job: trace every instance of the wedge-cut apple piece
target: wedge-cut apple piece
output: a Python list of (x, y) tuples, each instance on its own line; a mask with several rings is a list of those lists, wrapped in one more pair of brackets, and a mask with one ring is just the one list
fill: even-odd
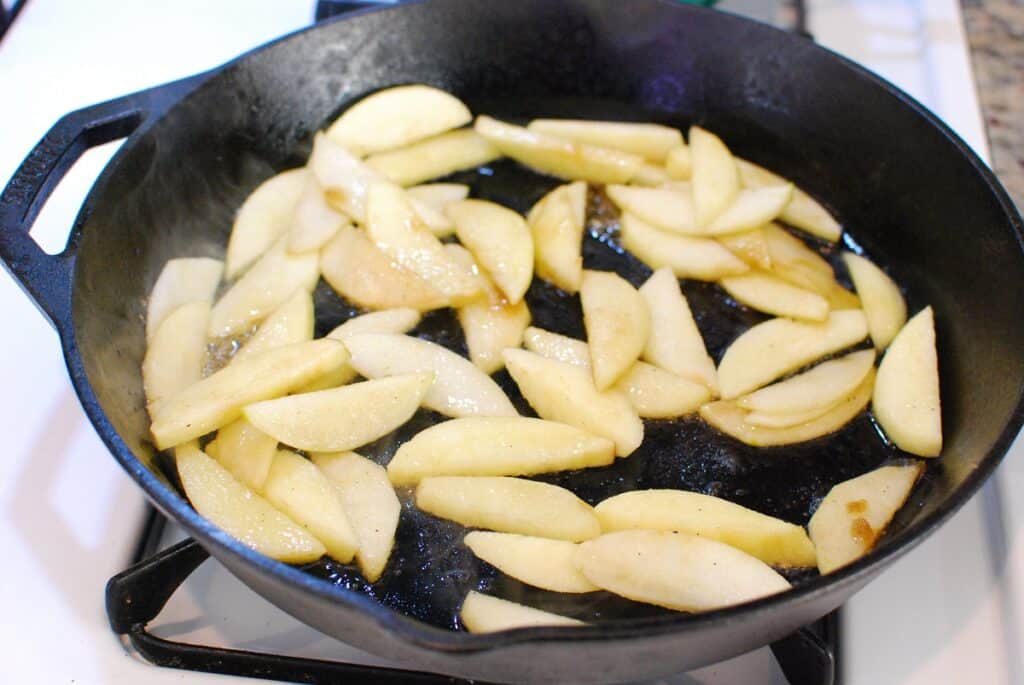
[(367, 444), (391, 432), (404, 423), (415, 413), (433, 380), (433, 373), (415, 373), (367, 381), (332, 389), (284, 397), (251, 404), (244, 408), (245, 418), (259, 429), (283, 443), (307, 451), (345, 451)]
[(607, 465), (614, 461), (614, 444), (610, 441), (564, 424), (527, 417), (472, 417), (442, 422), (422, 431), (400, 447), (387, 467), (389, 477), (394, 485), (411, 485), (428, 476), (454, 475), (477, 476), (502, 476), (529, 475)]
[(260, 324), (254, 335), (247, 340), (231, 359), (232, 364), (264, 351), (289, 344), (307, 341), (313, 338), (315, 318), (312, 294), (301, 286), (295, 293)]
[(591, 582), (608, 591), (633, 600), (681, 611), (700, 612), (739, 604), (787, 590), (791, 586), (781, 575), (759, 559), (727, 544), (688, 533), (640, 530), (629, 530), (609, 533), (579, 545), (575, 556), (576, 565)]
[(701, 235), (712, 235), (717, 236), (754, 229), (764, 225), (775, 219), (782, 211), (792, 198), (793, 185), (785, 185), (743, 190), (737, 195), (733, 203), (715, 219), (696, 232)]
[(665, 167), (668, 174), (672, 179), (686, 181), (691, 179), (692, 175), (692, 158), (690, 150), (688, 146), (684, 144), (670, 150), (667, 155), (665, 163)]
[(215, 442), (217, 447), (215, 453), (207, 445), (207, 452), (212, 456), (237, 479), (245, 485), (257, 492), (262, 492), (273, 458), (277, 451), (278, 441), (255, 427), (243, 418), (225, 426), (219, 430)]
[(463, 357), (437, 344), (411, 336), (388, 334), (362, 334), (346, 338), (345, 344), (352, 356), (350, 363), (361, 375), (371, 379), (402, 374), (436, 372), (436, 378), (423, 399), (424, 406), (453, 417), (480, 416), (517, 416), (515, 408), (495, 381)]
[(593, 375), (597, 389), (603, 390), (609, 387), (631, 367), (643, 351), (648, 339), (651, 323), (645, 300), (631, 284), (613, 272), (597, 271), (584, 271), (580, 293)]
[(264, 488), (264, 494), (268, 501), (289, 517), (301, 525), (323, 543), (329, 556), (343, 563), (351, 561), (360, 544), (344, 510), (339, 494), (335, 488), (312, 462), (289, 450), (278, 450), (274, 456)]
[(459, 171), (487, 164), (501, 157), (501, 150), (472, 129), (460, 129), (430, 138), (401, 149), (376, 154), (366, 158), (366, 165), (389, 180), (402, 186), (415, 185)]
[(933, 313), (930, 305), (910, 319), (890, 344), (880, 364), (872, 405), (873, 414), (888, 438), (902, 450), (923, 457), (938, 457), (942, 449), (941, 402)]
[(855, 561), (871, 550), (898, 510), (903, 506), (924, 469), (922, 462), (902, 465), (888, 465), (835, 485), (820, 503), (808, 525), (809, 533), (817, 551), (817, 566), (822, 574), (830, 573)]
[(474, 126), (476, 132), (488, 140), (503, 153), (519, 162), (540, 172), (573, 180), (581, 180), (597, 183), (626, 183), (633, 177), (643, 162), (642, 156), (608, 148), (574, 142), (565, 139), (536, 132), (481, 115), (476, 118)]
[(754, 326), (738, 337), (727, 349), (718, 367), (719, 385), (722, 399), (733, 399), (767, 384), (820, 358), (855, 344), (867, 337), (867, 322), (861, 310), (833, 311), (823, 323), (800, 322), (784, 318), (773, 319)]
[(624, 213), (621, 218), (620, 238), (623, 246), (652, 269), (668, 267), (680, 278), (688, 278), (707, 281), (714, 281), (726, 276), (740, 274), (749, 270), (749, 266), (714, 239), (685, 236), (662, 231), (629, 213)]
[(415, 496), (417, 507), (438, 517), (453, 520), (465, 526), (576, 542), (593, 538), (600, 534), (601, 529), (592, 507), (568, 490), (550, 484), (518, 478), (503, 477), (440, 476), (425, 478), (418, 483)]
[(771, 257), (762, 228), (756, 228), (751, 230), (728, 234), (719, 237), (717, 241), (741, 259), (751, 266), (765, 270), (770, 270), (772, 263)]
[(651, 162), (662, 163), (671, 149), (683, 145), (682, 133), (677, 129), (659, 124), (561, 119), (535, 119), (527, 125), (528, 130), (538, 133), (558, 137), (579, 143), (612, 148), (641, 156)]
[(737, 405), (735, 401), (720, 401), (707, 404), (700, 408), (700, 416), (709, 424), (724, 433), (747, 444), (758, 447), (785, 445), (804, 442), (836, 432), (852, 420), (864, 410), (870, 400), (874, 386), (875, 374), (873, 368), (855, 391), (825, 413), (807, 422), (783, 427), (770, 427), (754, 425), (746, 421), (748, 412)]
[(803, 527), (772, 517), (720, 498), (681, 490), (662, 489), (630, 491), (604, 500), (594, 507), (604, 532), (636, 529), (683, 532), (719, 541), (737, 548), (773, 566), (790, 567), (813, 567), (816, 563), (815, 549)]
[(630, 213), (657, 228), (675, 233), (693, 234), (696, 230), (692, 198), (685, 192), (671, 188), (646, 188), (609, 184), (606, 188), (607, 194), (623, 213)]
[(303, 167), (282, 172), (262, 182), (243, 202), (236, 215), (228, 243), (224, 267), (224, 278), (229, 281), (234, 280), (268, 250), (280, 237), (288, 232), (310, 173)]
[(508, 349), (503, 353), (507, 368), (523, 395), (540, 417), (576, 426), (590, 433), (608, 438), (615, 443), (617, 456), (625, 457), (634, 452), (643, 440), (644, 430), (642, 422), (626, 396), (614, 390), (601, 392), (596, 390), (591, 375), (586, 368), (553, 360), (525, 350)]
[(673, 180), (668, 174), (663, 167), (649, 162), (642, 163), (634, 175), (630, 180), (630, 183), (635, 186), (657, 187)]
[(875, 359), (874, 350), (862, 350), (851, 353), (840, 358), (824, 362), (803, 373), (756, 391), (737, 400), (737, 405), (753, 412), (784, 415), (810, 412), (823, 407), (830, 408), (854, 392), (871, 370)]
[(442, 210), (437, 209), (412, 197), (407, 195), (410, 204), (416, 214), (423, 223), (436, 237), (441, 238), (447, 237), (454, 234), (455, 229), (455, 225)]
[(367, 232), (378, 248), (393, 259), (396, 264), (430, 283), (437, 290), (450, 298), (453, 304), (469, 301), (480, 294), (479, 287), (473, 278), (448, 258), (441, 243), (423, 224), (400, 188), (390, 184), (376, 184), (369, 191), (367, 201)]
[(425, 311), (444, 307), (450, 305), (450, 298), (433, 285), (410, 271), (398, 266), (368, 238), (365, 232), (352, 226), (342, 228), (332, 241), (324, 248), (320, 261), (324, 278), (341, 296), (360, 307), (371, 309), (408, 308)]
[(790, 413), (772, 413), (756, 411), (751, 411), (745, 415), (744, 420), (748, 425), (755, 427), (774, 428), (785, 428), (807, 423), (818, 418), (832, 410), (839, 402), (829, 405), (822, 406), (800, 412)]
[(532, 279), (534, 248), (530, 230), (523, 218), (516, 212), (491, 202), (471, 199), (451, 204), (445, 210), (456, 226), (456, 234), (463, 245), (470, 250), (477, 262), (487, 273), (511, 304), (516, 304), (522, 299)]
[(725, 212), (735, 201), (740, 191), (740, 182), (738, 170), (734, 159), (728, 148), (718, 136), (694, 125), (689, 131), (688, 142), (691, 156), (694, 212), (695, 221), (698, 228), (707, 226)]
[(537, 276), (552, 283), (566, 292), (573, 293), (578, 292), (582, 278), (582, 260), (581, 251), (584, 222), (583, 206), (586, 194), (586, 183), (576, 182), (555, 189), (539, 201), (529, 214), (528, 221), (532, 233), (535, 252), (535, 269)]
[(237, 364), (230, 365), (168, 398), (163, 403), (151, 429), (157, 449), (165, 449), (202, 436), (233, 421), (241, 416), (243, 407), (252, 403), (281, 396), (310, 382), (319, 376), (337, 369), (346, 363), (349, 355), (343, 344), (335, 340), (321, 339), (272, 349)]
[(216, 303), (211, 312), (208, 334), (211, 338), (236, 335), (245, 331), (255, 323), (266, 317), (292, 296), (299, 287), (312, 292), (320, 276), (319, 256), (315, 251), (297, 255), (289, 253), (286, 244), (288, 236), (284, 236), (237, 280), (231, 287)]
[(625, 394), (641, 418), (674, 418), (695, 412), (705, 403), (711, 399), (711, 390), (705, 385), (687, 380), (653, 365), (638, 360), (611, 389)]
[(866, 316), (871, 337), (877, 349), (884, 350), (907, 321), (907, 307), (899, 288), (891, 278), (871, 261), (861, 256), (846, 251), (843, 258), (861, 301)]
[(207, 329), (211, 305), (205, 301), (196, 301), (181, 306), (165, 317), (148, 343), (142, 366), (143, 386), (152, 417), (156, 416), (163, 401), (200, 380), (206, 358)]
[(671, 270), (663, 267), (659, 269), (638, 289), (647, 304), (651, 319), (651, 331), (643, 351), (643, 359), (685, 379), (705, 385), (715, 395), (718, 391), (718, 381), (714, 362), (708, 354), (702, 337), (679, 285)]
[(353, 452), (321, 453), (312, 455), (312, 461), (336, 488), (347, 516), (360, 543), (355, 557), (364, 576), (371, 582), (376, 582), (383, 573), (392, 550), (401, 510), (401, 505), (383, 467), (364, 457)]
[(762, 228), (762, 234), (766, 242), (771, 260), (773, 265), (784, 266), (800, 266), (829, 278), (834, 278), (834, 273), (832, 267), (822, 256), (812, 249), (803, 241), (775, 223), (770, 223)]
[(343, 341), (354, 335), (368, 333), (388, 333), (401, 334), (413, 329), (420, 323), (421, 315), (417, 310), (410, 308), (394, 308), (358, 315), (344, 322), (328, 333), (327, 337)]
[(470, 191), (469, 186), (464, 184), (450, 183), (427, 183), (406, 188), (407, 196), (413, 200), (420, 202), (439, 211), (443, 211), (450, 204), (466, 199)]
[[(780, 216), (783, 221), (790, 225), (831, 242), (837, 241), (841, 234), (841, 227), (828, 211), (801, 189), (794, 188), (793, 197)], [(789, 182), (786, 179), (748, 161), (737, 158), (736, 161), (743, 186), (749, 188), (783, 185)]]
[(182, 258), (169, 260), (164, 266), (150, 294), (147, 305), (147, 317), (146, 326), (147, 338), (152, 338), (165, 317), (185, 304), (193, 302), (203, 302), (212, 303), (213, 297), (221, 278), (224, 266), (219, 260), (204, 258)]
[(469, 123), (472, 119), (472, 113), (459, 99), (444, 91), (420, 84), (388, 88), (363, 98), (343, 112), (327, 130), (327, 136), (357, 154), (362, 155), (397, 148)]
[(590, 359), (589, 352), (586, 342), (534, 327), (528, 327), (524, 333), (524, 348), (548, 359), (581, 367), (589, 371), (590, 367)]
[(324, 192), (316, 178), (311, 174), (307, 174), (305, 187), (295, 209), (288, 240), (288, 250), (293, 253), (300, 253), (319, 249), (331, 239), (343, 225), (349, 222), (348, 217), (334, 209), (327, 201)]
[(370, 187), (376, 184), (388, 182), (386, 177), (366, 164), (345, 147), (329, 138), (321, 132), (314, 136), (313, 148), (307, 165), (324, 191), (325, 197), (330, 204), (354, 220), (361, 223), (366, 223), (366, 206)]
[(298, 564), (317, 560), (326, 553), (324, 545), (304, 528), (233, 477), (227, 470), (201, 451), (193, 441), (179, 446), (175, 451), (176, 466), (185, 494), (197, 512), (243, 544), (266, 556), (288, 563)]
[(600, 589), (578, 571), (573, 562), (576, 545), (569, 541), (507, 533), (472, 531), (465, 536), (464, 542), (476, 556), (506, 574), (526, 584), (555, 592), (576, 593), (592, 592)]
[(482, 594), (475, 591), (470, 591), (463, 603), (459, 616), (462, 623), (470, 633), (484, 633), (535, 627), (566, 626), (576, 626), (585, 625), (582, 621), (532, 608), (506, 600)]
[(778, 316), (820, 322), (827, 318), (830, 310), (828, 301), (817, 293), (797, 287), (774, 275), (758, 271), (745, 274), (723, 278), (719, 283), (730, 296), (737, 301), (756, 310)]

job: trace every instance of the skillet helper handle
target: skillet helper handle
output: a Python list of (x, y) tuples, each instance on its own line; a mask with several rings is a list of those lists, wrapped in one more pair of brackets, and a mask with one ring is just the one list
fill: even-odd
[[(205, 77), (204, 73), (71, 112), (60, 119), (35, 146), (17, 169), (0, 196), (0, 262), (56, 328), (70, 322), (71, 286), (76, 248), (72, 239), (61, 253), (53, 255), (45, 253), (28, 234), (38, 214), (57, 185), (86, 150), (131, 135), (146, 123), (154, 119), (198, 85)], [(80, 215), (76, 225), (84, 218)]]

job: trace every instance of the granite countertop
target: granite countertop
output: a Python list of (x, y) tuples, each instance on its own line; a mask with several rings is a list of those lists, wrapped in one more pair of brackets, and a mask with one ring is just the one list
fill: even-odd
[(964, 16), (978, 90), (990, 144), (993, 168), (1021, 211), (1024, 212), (1024, 0), (963, 0)]

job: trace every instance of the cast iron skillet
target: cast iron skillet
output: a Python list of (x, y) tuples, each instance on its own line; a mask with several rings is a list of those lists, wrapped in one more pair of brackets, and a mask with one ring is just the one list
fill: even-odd
[[(0, 198), (0, 258), (59, 331), (72, 382), (89, 417), (114, 455), (160, 509), (180, 523), (233, 573), (271, 601), (312, 626), (356, 646), (442, 672), (491, 680), (588, 682), (634, 680), (696, 667), (770, 642), (832, 610), (947, 519), (991, 473), (1021, 426), (1024, 330), (1017, 292), (1024, 279), (1020, 219), (993, 175), (948, 128), (894, 87), (804, 39), (735, 17), (657, 0), (522, 0), (512, 3), (433, 0), (333, 21), (276, 41), (215, 71), (69, 114), (34, 149)], [(648, 610), (601, 595), (573, 602), (515, 584), (474, 560), (459, 543), (461, 529), (406, 508), (394, 557), (385, 579), (369, 587), (349, 568), (326, 562), (302, 571), (256, 555), (200, 519), (171, 484), (173, 471), (150, 446), (139, 369), (144, 347), (145, 298), (165, 261), (176, 256), (222, 255), (234, 209), (257, 183), (276, 171), (303, 163), (315, 130), (356, 97), (385, 86), (422, 81), (450, 90), (477, 110), (513, 120), (542, 115), (663, 121), (678, 126), (706, 123), (742, 155), (788, 176), (830, 206), (856, 241), (906, 286), (912, 311), (932, 303), (937, 316), (946, 446), (876, 551), (827, 579), (806, 573), (793, 592), (697, 617)], [(710, 492), (802, 524), (830, 485), (902, 455), (882, 442), (866, 414), (831, 439), (786, 449), (751, 451), (691, 421), (649, 422), (642, 452), (607, 469), (552, 477), (592, 501), (629, 487), (679, 487)], [(126, 136), (128, 140), (101, 176), (80, 212), (64, 252), (49, 257), (26, 235), (39, 209), (72, 162), (88, 147)], [(457, 601), (471, 587), (595, 620), (596, 626), (577, 629), (534, 629), (484, 636), (451, 630)], [(760, 318), (723, 299), (713, 286), (683, 283), (696, 311), (710, 311), (699, 323), (716, 358), (738, 332)], [(503, 161), (488, 173), (463, 174), (475, 192), (523, 210), (555, 182)], [(529, 300), (539, 325), (579, 334), (578, 310), (578, 302), (536, 285)], [(614, 233), (586, 242), (587, 265), (619, 270), (636, 283), (647, 276), (646, 268), (615, 250)], [(323, 286), (318, 291), (318, 335), (352, 312)], [(444, 313), (428, 317), (421, 333), (457, 348), (461, 345)], [(384, 460), (395, 440), (367, 451)]]

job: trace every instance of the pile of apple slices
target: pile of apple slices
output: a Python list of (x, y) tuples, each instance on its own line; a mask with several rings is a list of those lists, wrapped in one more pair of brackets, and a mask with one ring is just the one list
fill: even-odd
[[(343, 563), (354, 560), (371, 583), (385, 572), (402, 508), (395, 487), (413, 487), (416, 507), (473, 529), (464, 541), (477, 557), (528, 585), (569, 594), (602, 590), (680, 611), (702, 611), (763, 597), (790, 587), (777, 568), (816, 566), (829, 573), (869, 551), (923, 471), (920, 462), (891, 464), (832, 488), (805, 529), (708, 495), (676, 490), (629, 491), (591, 506), (566, 489), (522, 477), (605, 465), (634, 453), (644, 440), (644, 421), (693, 415), (749, 446), (777, 446), (806, 441), (836, 432), (871, 403), (876, 421), (896, 446), (917, 456), (938, 456), (942, 439), (933, 314), (927, 307), (909, 321), (900, 288), (863, 255), (842, 255), (857, 294), (841, 286), (831, 264), (777, 221), (829, 242), (839, 240), (841, 228), (823, 207), (787, 180), (732, 154), (721, 138), (695, 125), (687, 133), (659, 124), (536, 119), (524, 127), (473, 114), (459, 99), (433, 88), (413, 84), (381, 91), (358, 102), (316, 137), (308, 164), (267, 179), (240, 206), (223, 261), (201, 257), (169, 260), (151, 292), (146, 323), (147, 349), (142, 368), (154, 445), (174, 453), (183, 490), (198, 512), (241, 542), (275, 559), (298, 564), (328, 555)], [(526, 216), (493, 202), (469, 197), (468, 186), (430, 181), (503, 157), (567, 181), (540, 198)], [(715, 366), (678, 279), (713, 281), (738, 303), (773, 316), (739, 335)], [(614, 272), (585, 269), (581, 249), (587, 219), (588, 184), (599, 184), (620, 213), (617, 240), (653, 271), (638, 288)], [(526, 294), (536, 276), (580, 298), (586, 341), (533, 327)], [(471, 592), (460, 614), (473, 631), (579, 622)], [(453, 307), (467, 343), (469, 358), (411, 334), (424, 311)], [(365, 311), (315, 341), (313, 291), (321, 277), (346, 300)], [(401, 444), (386, 467), (355, 452), (403, 426), (422, 407), (447, 417)], [(504, 367), (539, 418), (521, 416), (491, 375)]]

